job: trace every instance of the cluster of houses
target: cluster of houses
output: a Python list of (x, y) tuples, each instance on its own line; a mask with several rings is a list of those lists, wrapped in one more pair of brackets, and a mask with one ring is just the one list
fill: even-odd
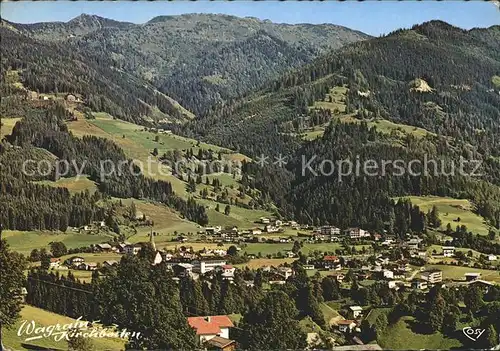
[[(96, 270), (101, 267), (98, 263), (92, 262), (86, 262), (84, 257), (78, 256), (74, 256), (61, 263), (61, 258), (50, 258), (50, 268), (61, 270), (64, 269), (70, 269), (79, 270), (92, 271)], [(110, 260), (104, 262), (102, 266), (106, 267), (107, 266), (113, 266), (119, 263), (114, 260)]]

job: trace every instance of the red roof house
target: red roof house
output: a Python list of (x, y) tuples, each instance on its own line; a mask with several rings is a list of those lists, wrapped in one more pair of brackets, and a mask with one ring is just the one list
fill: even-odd
[(192, 317), (188, 317), (188, 323), (192, 328), (196, 329), (196, 333), (199, 337), (201, 342), (207, 341), (216, 336), (219, 336), (224, 338), (229, 339), (229, 328), (234, 326), (234, 325), (227, 315), (220, 315), (218, 316), (210, 316)]

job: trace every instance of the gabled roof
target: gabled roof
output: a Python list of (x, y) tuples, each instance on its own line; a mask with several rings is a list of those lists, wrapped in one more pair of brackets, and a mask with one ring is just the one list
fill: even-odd
[(221, 349), (235, 343), (235, 341), (233, 340), (228, 339), (218, 336), (216, 336), (205, 342), (208, 344), (217, 348)]
[(188, 322), (191, 327), (196, 329), (197, 335), (218, 334), (222, 332), (220, 328), (234, 327), (234, 325), (227, 315), (221, 315), (220, 316), (194, 317), (188, 317)]
[(328, 256), (324, 256), (323, 260), (326, 261), (337, 261), (338, 259), (338, 257), (337, 256), (327, 255)]

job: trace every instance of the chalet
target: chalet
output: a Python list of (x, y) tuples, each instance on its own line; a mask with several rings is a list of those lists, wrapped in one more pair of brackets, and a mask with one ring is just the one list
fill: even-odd
[(167, 253), (163, 253), (163, 260), (166, 261), (171, 261), (174, 257), (174, 255), (172, 253), (166, 252)]
[(332, 226), (323, 226), (319, 228), (319, 232), (323, 235), (331, 236), (334, 235), (340, 235), (341, 231), (339, 228)]
[(297, 256), (292, 250), (285, 250), (285, 256), (288, 258), (293, 258)]
[(83, 270), (92, 271), (97, 270), (98, 266), (97, 263), (93, 262), (84, 263), (86, 262), (82, 263), (78, 266), (78, 269)]
[(350, 332), (356, 327), (356, 323), (352, 320), (342, 320), (337, 322), (338, 327), (339, 331), (345, 333)]
[(327, 255), (323, 257), (323, 259), (322, 263), (324, 268), (329, 269), (340, 270), (341, 268), (341, 266), (339, 258), (337, 256)]
[(332, 277), (336, 280), (336, 281), (340, 283), (345, 279), (345, 275), (342, 273), (336, 273), (329, 276)]
[(284, 276), (286, 281), (289, 277), (293, 275), (293, 271), (290, 267), (286, 267), (282, 266), (278, 268), (278, 272)]
[(390, 239), (388, 239), (384, 240), (381, 244), (381, 245), (388, 246), (392, 246), (394, 244), (394, 240)]
[(274, 226), (279, 227), (283, 225), (283, 222), (280, 220), (278, 219), (274, 221)]
[(481, 273), (465, 273), (464, 276), (466, 281), (473, 281), (479, 279), (481, 275)]
[(433, 270), (423, 271), (420, 278), (426, 281), (430, 284), (434, 284), (442, 282), (443, 278), (442, 277), (442, 271), (438, 269), (431, 269)]
[(280, 237), (279, 240), (280, 243), (288, 243), (292, 242), (292, 239), (283, 237)]
[(262, 233), (262, 231), (258, 228), (254, 228), (250, 230), (250, 234), (253, 235), (261, 235)]
[(455, 247), (451, 246), (443, 246), (442, 248), (443, 256), (446, 257), (453, 257), (455, 254)]
[(226, 280), (232, 281), (234, 278), (234, 274), (236, 269), (231, 265), (222, 265), (224, 266), (219, 266), (214, 270), (222, 272), (222, 278)]
[(399, 281), (393, 280), (389, 281), (388, 280), (388, 285), (389, 289), (397, 290), (399, 289), (398, 282)]
[(236, 341), (225, 338), (218, 336), (214, 336), (216, 337), (211, 338), (205, 342), (204, 346), (206, 350), (211, 351), (234, 351), (236, 348)]
[(379, 257), (377, 258), (375, 263), (381, 265), (388, 265), (390, 261), (391, 260), (387, 257)]
[(270, 273), (268, 279), (269, 284), (271, 285), (275, 284), (282, 285), (286, 283), (286, 279), (285, 275), (279, 273), (273, 272), (274, 273)]
[(260, 223), (264, 224), (268, 224), (270, 223), (270, 219), (269, 219), (265, 217), (261, 217), (260, 219)]
[(397, 270), (404, 272), (412, 271), (411, 270), (411, 268), (409, 264), (406, 260), (402, 260), (397, 262)]
[(99, 252), (108, 252), (112, 251), (112, 246), (110, 244), (104, 243), (103, 244), (99, 244), (95, 245), (95, 250)]
[(270, 233), (279, 232), (280, 230), (280, 228), (272, 225), (266, 225), (264, 229), (265, 232)]
[(68, 261), (71, 266), (76, 267), (77, 267), (85, 261), (86, 260), (82, 257), (76, 256), (72, 256)]
[(271, 266), (267, 265), (266, 266), (262, 266), (261, 269), (263, 272), (271, 272), (272, 268)]
[(304, 265), (303, 264), (303, 268), (306, 270), (313, 270), (315, 269), (314, 265), (308, 264)]
[(349, 308), (350, 312), (349, 312), (353, 319), (357, 319), (360, 315), (361, 316), (363, 309), (359, 306), (350, 306)]
[(374, 233), (372, 236), (374, 241), (379, 241), (382, 237), (382, 235), (378, 233)]
[(393, 279), (394, 277), (394, 272), (390, 270), (383, 270), (382, 275), (383, 273), (383, 277), (389, 279)]
[(495, 261), (497, 260), (497, 256), (493, 254), (491, 254), (487, 256), (489, 262), (490, 261)]
[(246, 287), (254, 287), (255, 285), (254, 281), (252, 280), (247, 280), (243, 281), (243, 282)]
[(350, 228), (345, 231), (346, 235), (350, 237), (352, 239), (357, 239), (370, 236), (369, 232), (359, 228)]
[(222, 227), (220, 226), (216, 226), (212, 227), (209, 227), (205, 228), (205, 233), (208, 235), (214, 235), (218, 233), (222, 230)]
[(419, 290), (423, 290), (427, 289), (428, 285), (427, 281), (422, 279), (420, 279), (416, 278), (418, 279), (413, 279), (411, 282), (411, 287), (414, 289)]
[(52, 268), (59, 268), (61, 262), (60, 258), (50, 258), (50, 262), (49, 267)]
[(212, 252), (214, 255), (219, 256), (226, 256), (227, 254), (227, 250), (221, 249), (213, 249)]
[(234, 327), (234, 325), (228, 316), (222, 315), (220, 316), (188, 317), (188, 323), (192, 328), (196, 330), (196, 334), (198, 338), (200, 344), (202, 344), (209, 340), (218, 336), (227, 339), (229, 338), (229, 328)]
[(126, 245), (123, 250), (124, 253), (126, 254), (130, 254), (137, 255), (138, 253), (141, 249), (142, 248), (141, 245), (137, 244), (129, 244), (131, 245)]
[(423, 241), (423, 239), (417, 238), (411, 238), (406, 244), (407, 248), (411, 250), (419, 250), (421, 242)]
[(127, 245), (130, 245), (127, 243), (118, 243), (120, 244), (116, 244), (113, 248), (113, 252), (114, 251), (118, 253), (124, 253), (124, 250)]

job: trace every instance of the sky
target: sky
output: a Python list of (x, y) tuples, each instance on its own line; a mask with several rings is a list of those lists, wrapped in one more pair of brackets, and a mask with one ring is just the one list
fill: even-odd
[(367, 1), (363, 2), (351, 1), (340, 2), (332, 1), (319, 2), (273, 1), (246, 1), (239, 0), (231, 2), (183, 1), (166, 2), (162, 1), (149, 2), (137, 1), (93, 1), (89, 2), (83, 1), (37, 1), (1, 2), (1, 17), (7, 20), (19, 23), (29, 23), (53, 21), (67, 21), (83, 13), (96, 15), (116, 20), (137, 23), (144, 23), (158, 15), (175, 15), (187, 13), (221, 13), (244, 17), (251, 16), (279, 23), (330, 23), (344, 26), (376, 36), (388, 33), (399, 28), (408, 28), (415, 24), (436, 19), (442, 20), (465, 29), (476, 27), (487, 27), (500, 24), (500, 9), (493, 2), (477, 1), (400, 1)]

